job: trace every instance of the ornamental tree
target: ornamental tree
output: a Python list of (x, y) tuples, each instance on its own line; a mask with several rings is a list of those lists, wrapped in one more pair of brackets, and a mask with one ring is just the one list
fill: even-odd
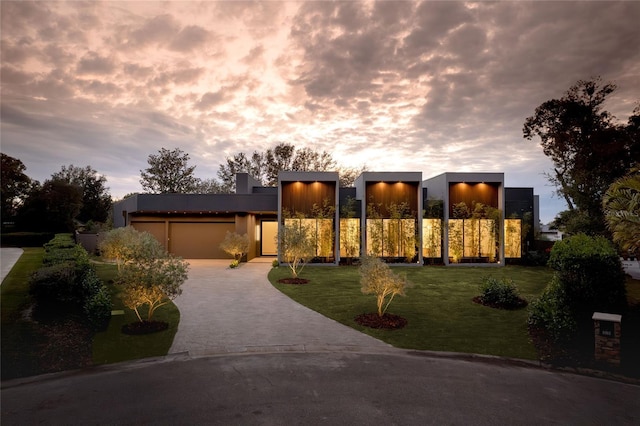
[(222, 243), (218, 246), (224, 251), (230, 255), (236, 260), (238, 261), (248, 252), (250, 244), (250, 240), (247, 233), (241, 235), (235, 232), (231, 232), (227, 231), (224, 239)]
[[(156, 258), (152, 257), (140, 259), (136, 262), (125, 264), (117, 280), (122, 287), (123, 293), (123, 302), (127, 308), (134, 310), (140, 322), (151, 320), (156, 310), (183, 293), (181, 287), (188, 277), (188, 263), (180, 258), (168, 254), (163, 257)], [(145, 320), (142, 319), (141, 310), (146, 304), (147, 314)]]
[(113, 229), (106, 233), (104, 239), (99, 246), (102, 257), (108, 259), (114, 259), (117, 264), (119, 273), (122, 272), (123, 265), (142, 259), (161, 257), (164, 255), (164, 249), (157, 239), (147, 232), (141, 232), (130, 226)]
[(297, 278), (305, 266), (305, 262), (315, 256), (316, 246), (315, 234), (311, 228), (305, 225), (302, 219), (285, 219), (285, 225), (279, 227), (278, 236), (279, 251), (282, 260), (287, 263), (293, 278)]
[(407, 279), (394, 273), (379, 257), (363, 256), (359, 270), (361, 278), (361, 290), (363, 294), (372, 294), (376, 296), (377, 306), (377, 312), (380, 317), (384, 315), (389, 305), (396, 295), (405, 296), (405, 290), (409, 285)]

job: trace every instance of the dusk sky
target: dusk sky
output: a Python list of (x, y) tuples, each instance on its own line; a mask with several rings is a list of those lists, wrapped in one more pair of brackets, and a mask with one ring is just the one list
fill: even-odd
[(91, 166), (105, 176), (113, 198), (140, 191), (140, 170), (146, 168), (149, 154), (178, 147), (190, 155), (198, 178), (214, 178), (221, 162), (233, 153), (262, 151), (281, 142), (330, 152), (342, 167), (366, 167), (371, 171), (422, 171), (424, 179), (449, 171), (505, 172), (506, 186), (533, 186), (540, 197), (541, 221), (547, 223), (565, 206), (542, 174), (552, 168), (537, 141), (522, 138), (523, 123), (543, 101), (561, 97), (576, 81), (598, 76), (619, 86), (604, 107), (625, 123), (640, 98), (640, 2), (313, 2), (200, 2), (190, 1), (25, 2), (1, 1), (1, 151), (24, 162), (27, 175), (42, 182), (64, 165)]

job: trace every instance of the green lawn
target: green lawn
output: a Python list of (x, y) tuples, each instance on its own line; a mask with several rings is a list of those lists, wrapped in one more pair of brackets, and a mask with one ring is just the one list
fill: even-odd
[(361, 294), (358, 269), (354, 267), (321, 267), (307, 266), (301, 276), (310, 280), (309, 284), (297, 286), (276, 283), (278, 279), (289, 275), (287, 267), (272, 268), (269, 278), (276, 288), (300, 303), (330, 318), (401, 348), (486, 354), (525, 359), (537, 359), (536, 352), (527, 332), (527, 309), (511, 311), (493, 309), (473, 303), (471, 299), (479, 294), (478, 287), (483, 276), (489, 275), (512, 278), (518, 287), (521, 297), (531, 300), (540, 294), (551, 278), (552, 271), (545, 267), (530, 267), (508, 266), (500, 268), (474, 267), (392, 267), (395, 272), (406, 275), (413, 285), (407, 292), (406, 297), (396, 297), (387, 312), (405, 317), (408, 321), (407, 327), (399, 330), (376, 330), (361, 326), (353, 320), (357, 315), (376, 311), (375, 297)]
[(1, 322), (1, 378), (7, 379), (38, 374), (41, 370), (38, 354), (38, 346), (44, 342), (44, 338), (36, 324), (23, 318), (22, 312), (30, 302), (28, 281), (31, 274), (41, 266), (44, 248), (25, 248), (23, 254), (6, 277), (0, 286)]
[(153, 320), (169, 322), (169, 328), (164, 331), (147, 335), (137, 336), (128, 335), (121, 332), (122, 326), (138, 320), (134, 312), (124, 307), (118, 296), (118, 288), (111, 283), (117, 276), (117, 267), (113, 264), (95, 263), (96, 270), (103, 282), (107, 283), (112, 294), (113, 310), (124, 310), (124, 315), (112, 315), (107, 331), (96, 333), (93, 340), (93, 360), (95, 364), (105, 364), (149, 357), (166, 355), (171, 347), (179, 323), (180, 315), (178, 308), (172, 303), (163, 306), (156, 310)]

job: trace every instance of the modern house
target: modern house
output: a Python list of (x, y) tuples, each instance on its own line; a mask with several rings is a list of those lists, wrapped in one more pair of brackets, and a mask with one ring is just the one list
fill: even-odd
[(261, 256), (279, 256), (277, 240), (279, 230), (292, 226), (303, 227), (313, 236), (316, 248), (315, 255), (309, 262), (335, 265), (353, 260), (365, 254), (383, 258), (386, 262), (417, 265), (430, 264), (484, 264), (505, 265), (505, 259), (520, 257), (533, 239), (533, 224), (538, 223), (537, 200), (532, 188), (505, 188), (503, 173), (446, 173), (423, 181), (421, 172), (364, 172), (356, 179), (354, 187), (340, 188), (338, 172), (280, 172), (277, 187), (265, 187), (246, 173), (236, 174), (236, 192), (232, 194), (138, 194), (114, 204), (114, 227), (130, 226), (151, 233), (173, 254), (187, 258), (230, 258), (219, 247), (227, 231), (250, 235), (249, 259)]

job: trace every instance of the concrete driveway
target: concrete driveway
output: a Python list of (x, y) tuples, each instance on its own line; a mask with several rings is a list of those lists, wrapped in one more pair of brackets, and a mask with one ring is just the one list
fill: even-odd
[(169, 354), (187, 352), (193, 356), (243, 352), (318, 351), (362, 351), (373, 352), (393, 350), (392, 346), (329, 319), (295, 302), (275, 289), (266, 278), (271, 266), (271, 259), (256, 259), (236, 269), (229, 269), (229, 260), (190, 260), (189, 280), (183, 285), (183, 294), (174, 301), (180, 310), (181, 316), (178, 330)]

